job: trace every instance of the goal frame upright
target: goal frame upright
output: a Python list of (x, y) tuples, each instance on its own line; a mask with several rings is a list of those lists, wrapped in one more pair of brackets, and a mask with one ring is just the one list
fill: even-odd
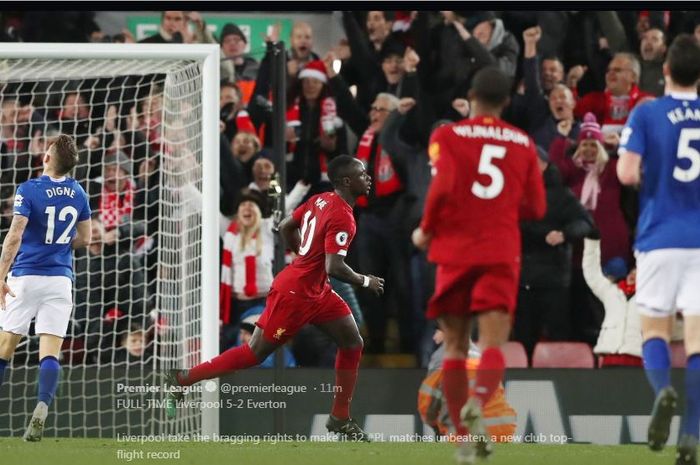
[[(201, 335), (200, 358), (202, 362), (210, 359), (219, 354), (219, 287), (218, 278), (219, 256), (219, 120), (219, 72), (220, 50), (218, 44), (117, 44), (95, 43), (0, 43), (0, 59), (104, 59), (193, 60), (201, 63), (202, 76), (202, 211), (201, 296)], [(211, 436), (219, 433), (219, 410), (215, 408), (203, 408), (201, 420), (201, 434)], [(219, 400), (218, 382), (214, 392), (202, 388), (202, 402), (215, 402)]]

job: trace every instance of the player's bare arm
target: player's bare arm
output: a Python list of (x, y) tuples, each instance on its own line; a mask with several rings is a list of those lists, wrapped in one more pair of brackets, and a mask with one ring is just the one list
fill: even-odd
[(5, 297), (7, 294), (16, 297), (5, 281), (8, 272), (14, 260), (21, 245), (22, 237), (28, 221), (27, 217), (20, 215), (15, 215), (12, 222), (8, 233), (3, 243), (2, 252), (0, 256), (0, 280), (1, 284), (0, 297), (0, 308), (5, 311)]
[(325, 263), (326, 272), (330, 276), (347, 283), (364, 287), (369, 289), (377, 295), (382, 295), (384, 291), (384, 279), (370, 275), (361, 275), (353, 271), (344, 261), (344, 257), (338, 254), (326, 254)]
[(620, 181), (623, 185), (634, 186), (639, 185), (641, 178), (640, 170), (641, 164), (641, 158), (640, 154), (628, 150), (621, 154), (620, 154), (617, 166), (617, 175)]
[(299, 231), (300, 225), (291, 215), (282, 221), (279, 226), (279, 231), (288, 247), (295, 253), (298, 252), (301, 242), (300, 229)]
[(70, 247), (74, 250), (79, 249), (85, 247), (91, 243), (92, 239), (92, 231), (91, 220), (89, 219), (85, 221), (78, 222), (76, 229), (76, 235), (73, 240)]

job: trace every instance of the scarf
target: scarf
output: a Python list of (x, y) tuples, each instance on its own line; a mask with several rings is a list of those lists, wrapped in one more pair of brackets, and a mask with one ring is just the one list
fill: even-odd
[(244, 271), (245, 281), (243, 292), (246, 296), (251, 297), (258, 295), (259, 291), (257, 283), (257, 262), (258, 256), (254, 254), (250, 255), (249, 247), (255, 249), (256, 245), (257, 234), (253, 235), (250, 242), (244, 251), (240, 251), (240, 243), (241, 237), (237, 222), (233, 220), (227, 229), (224, 240), (221, 264), (220, 293), (219, 291), (220, 303), (220, 318), (224, 324), (229, 324), (231, 320), (234, 278), (234, 251), (242, 254), (246, 254), (244, 258)]
[[(360, 160), (368, 167), (372, 158), (374, 158), (374, 171), (372, 174), (372, 183), (375, 194), (378, 197), (388, 196), (403, 190), (404, 186), (395, 170), (393, 163), (389, 154), (382, 149), (381, 145), (377, 141), (375, 153), (371, 153), (374, 140), (376, 136), (373, 130), (367, 129), (360, 140), (357, 150), (356, 157)], [(357, 205), (365, 208), (368, 204), (367, 196), (360, 196), (357, 201)]]
[(101, 194), (99, 205), (100, 215), (100, 219), (107, 231), (119, 226), (123, 217), (131, 215), (133, 208), (133, 193), (135, 186), (131, 180), (127, 178), (125, 187), (122, 192), (111, 192), (103, 188)]
[(598, 170), (593, 167), (590, 168), (586, 176), (582, 187), (581, 200), (582, 205), (589, 211), (595, 211), (597, 207), (597, 200), (601, 190), (600, 186)]
[(604, 91), (605, 105), (605, 112), (603, 118), (600, 122), (601, 127), (606, 126), (606, 132), (615, 129), (621, 130), (632, 110), (640, 99), (649, 95), (640, 91), (636, 84), (632, 86), (628, 95), (619, 97), (613, 96), (608, 89)]
[[(320, 117), (318, 122), (320, 135), (328, 131), (324, 129), (324, 125), (334, 125), (337, 118), (337, 112), (335, 100), (329, 96), (321, 100), (320, 113)], [(295, 128), (301, 126), (300, 99), (297, 97), (291, 107), (287, 110), (286, 115), (287, 126)], [(319, 152), (319, 160), (321, 176), (322, 180), (328, 180), (327, 173), (327, 154), (321, 150)], [(287, 161), (290, 161), (296, 149), (296, 142), (289, 142), (287, 145)]]

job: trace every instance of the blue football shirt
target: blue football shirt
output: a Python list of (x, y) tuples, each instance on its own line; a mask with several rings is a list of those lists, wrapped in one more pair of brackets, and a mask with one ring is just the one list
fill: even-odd
[(641, 252), (666, 248), (700, 248), (700, 101), (695, 94), (672, 94), (635, 107), (621, 135), (620, 154), (627, 150), (641, 154), (642, 178), (639, 197), (640, 211), (635, 248)]
[(88, 220), (91, 215), (87, 194), (75, 179), (66, 177), (55, 180), (46, 175), (21, 183), (15, 194), (13, 214), (27, 217), (28, 221), (17, 256), (11, 269), (13, 276), (35, 275), (46, 276), (66, 276), (73, 279), (72, 255), (71, 243), (76, 233), (77, 222)]

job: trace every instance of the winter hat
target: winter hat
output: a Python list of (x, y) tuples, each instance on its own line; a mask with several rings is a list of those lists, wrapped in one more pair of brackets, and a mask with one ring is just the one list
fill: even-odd
[(124, 312), (122, 311), (117, 307), (114, 307), (107, 310), (104, 315), (104, 318), (106, 321), (113, 322), (125, 316)]
[(263, 216), (265, 216), (267, 199), (266, 194), (259, 191), (247, 188), (241, 189), (241, 191), (237, 200), (236, 211), (237, 211), (240, 204), (246, 201), (250, 201), (256, 204), (259, 208)]
[(405, 47), (402, 43), (397, 40), (386, 40), (383, 44), (380, 53), (380, 57), (382, 61), (383, 61), (393, 56), (403, 57), (405, 52)]
[(615, 280), (624, 279), (627, 275), (629, 271), (626, 261), (621, 257), (617, 256), (612, 258), (603, 265), (602, 270), (604, 275), (613, 277)]
[[(479, 24), (486, 21), (495, 21), (496, 17), (493, 11), (477, 11), (475, 12), (471, 12), (471, 14), (466, 15), (466, 26), (468, 30), (472, 30)], [(468, 13), (466, 12), (454, 12), (460, 14), (464, 13)]]
[(247, 44), (247, 39), (245, 35), (242, 31), (236, 24), (232, 23), (228, 23), (224, 25), (221, 33), (220, 40), (221, 44), (223, 42), (226, 36), (231, 35), (236, 35), (240, 37)]
[(602, 144), (604, 140), (600, 125), (597, 122), (596, 118), (594, 114), (590, 112), (585, 114), (583, 123), (580, 125), (580, 129), (578, 137), (578, 143), (586, 139), (594, 139), (598, 141)]
[(326, 84), (328, 80), (324, 63), (320, 60), (312, 60), (304, 66), (304, 68), (299, 72), (298, 79), (310, 78), (314, 78)]
[(116, 165), (123, 170), (128, 174), (132, 174), (132, 160), (126, 155), (121, 151), (117, 151), (117, 152), (106, 156), (104, 159), (104, 166)]

